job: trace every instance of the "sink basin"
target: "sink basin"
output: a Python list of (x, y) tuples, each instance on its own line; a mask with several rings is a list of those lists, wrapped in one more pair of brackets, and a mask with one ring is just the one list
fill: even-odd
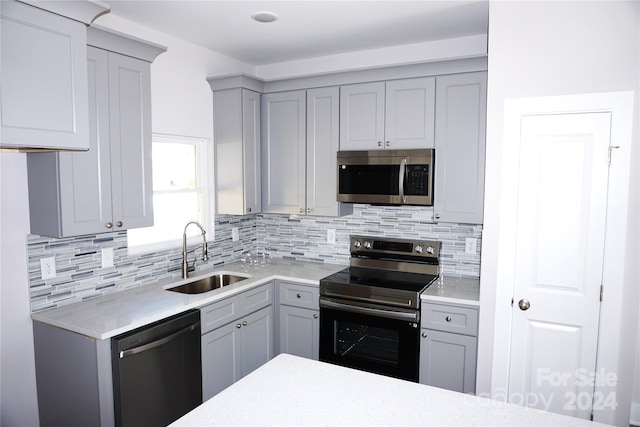
[(225, 286), (233, 284), (248, 278), (249, 277), (232, 274), (223, 273), (217, 274), (201, 279), (189, 283), (166, 289), (170, 291), (188, 294), (198, 294), (221, 288)]

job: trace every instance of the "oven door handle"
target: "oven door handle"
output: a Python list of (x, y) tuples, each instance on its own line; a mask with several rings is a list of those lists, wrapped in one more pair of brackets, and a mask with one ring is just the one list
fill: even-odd
[(413, 312), (392, 311), (360, 305), (355, 303), (346, 304), (327, 299), (320, 299), (320, 308), (327, 308), (340, 310), (360, 314), (389, 318), (395, 320), (418, 322), (419, 320), (419, 315), (417, 311)]

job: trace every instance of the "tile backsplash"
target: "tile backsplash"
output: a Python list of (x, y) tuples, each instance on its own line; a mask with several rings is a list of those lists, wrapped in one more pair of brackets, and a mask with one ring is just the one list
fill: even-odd
[[(403, 238), (438, 240), (442, 242), (441, 264), (446, 275), (479, 277), (482, 225), (433, 223), (433, 209), (409, 206), (402, 207), (354, 205), (354, 214), (338, 218), (261, 214), (246, 216), (219, 215), (215, 219), (215, 241), (209, 241), (209, 262), (197, 262), (197, 269), (210, 268), (240, 259), (243, 255), (253, 250), (268, 253), (271, 257), (341, 264), (349, 264), (349, 235), (354, 234)], [(126, 231), (62, 239), (57, 239), (33, 235), (27, 236), (27, 247), (31, 309), (35, 312), (138, 286), (169, 277), (179, 277), (181, 273), (181, 248), (140, 255), (128, 255)], [(40, 270), (40, 259), (54, 256), (56, 264), (56, 279), (42, 280)], [(101, 251), (105, 248), (114, 248), (114, 267), (101, 269)], [(467, 237), (478, 239), (476, 254), (465, 254), (465, 241)], [(327, 228), (336, 230), (336, 244), (327, 243)], [(240, 240), (233, 243), (230, 232), (233, 227), (239, 228)]]

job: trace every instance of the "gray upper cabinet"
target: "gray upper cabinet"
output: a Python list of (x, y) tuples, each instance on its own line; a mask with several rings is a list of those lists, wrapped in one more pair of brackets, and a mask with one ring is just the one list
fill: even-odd
[(0, 148), (23, 148), (85, 150), (89, 149), (89, 116), (87, 100), (87, 55), (86, 51), (87, 29), (84, 23), (15, 1), (2, 1), (0, 27), (2, 72), (0, 93), (1, 123)]
[(305, 91), (297, 91), (265, 94), (262, 98), (262, 190), (263, 212), (293, 214), (304, 214), (326, 216), (336, 216), (352, 213), (352, 206), (336, 202), (336, 154), (338, 150), (339, 126), (339, 90), (336, 86)]
[(217, 90), (213, 93), (214, 135), (216, 154), (216, 184), (217, 210), (219, 214), (228, 214), (239, 215), (259, 213), (261, 209), (261, 186), (260, 182), (261, 174), (260, 135), (260, 93), (243, 88), (231, 88), (233, 89)]
[(262, 175), (262, 199), (264, 212), (275, 213), (297, 214), (305, 212), (305, 196), (306, 152), (305, 148), (306, 130), (306, 91), (301, 91), (265, 94), (262, 97)]
[(435, 77), (424, 77), (383, 82), (367, 83), (342, 86), (340, 96), (340, 150), (348, 150), (400, 149), (432, 148), (434, 144)]
[(439, 222), (481, 224), (483, 219), (484, 176), (485, 168), (485, 130), (486, 126), (487, 72), (482, 72), (438, 76), (436, 80), (436, 111), (435, 138), (436, 160), (435, 164), (434, 219)]
[(55, 237), (65, 237), (128, 229), (153, 225), (151, 153), (150, 90), (150, 66), (148, 62), (93, 47), (85, 47), (88, 53), (89, 107), (90, 115), (89, 152), (65, 152), (29, 153), (27, 157), (28, 167), (31, 233)]

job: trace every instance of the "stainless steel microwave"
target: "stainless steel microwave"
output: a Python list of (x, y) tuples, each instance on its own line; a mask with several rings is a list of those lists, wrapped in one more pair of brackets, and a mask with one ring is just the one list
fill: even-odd
[(398, 205), (422, 205), (429, 206), (433, 205), (433, 192), (435, 153), (433, 149), (417, 149), (411, 150), (340, 151), (337, 154), (337, 200), (341, 202)]

